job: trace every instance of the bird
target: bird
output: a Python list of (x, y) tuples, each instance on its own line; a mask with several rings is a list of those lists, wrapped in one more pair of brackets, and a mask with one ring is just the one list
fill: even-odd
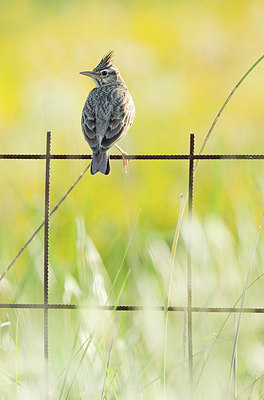
[(85, 139), (88, 143), (93, 153), (92, 155), (91, 174), (93, 175), (99, 172), (105, 175), (110, 174), (109, 150), (114, 145), (122, 154), (125, 173), (128, 162), (128, 160), (123, 157), (128, 154), (115, 143), (119, 140), (124, 137), (134, 121), (135, 115), (135, 106), (131, 95), (118, 69), (113, 62), (113, 51), (109, 51), (92, 71), (84, 71), (79, 74), (87, 76), (95, 83), (95, 88), (91, 90), (86, 100), (82, 111), (81, 122), (82, 131)]

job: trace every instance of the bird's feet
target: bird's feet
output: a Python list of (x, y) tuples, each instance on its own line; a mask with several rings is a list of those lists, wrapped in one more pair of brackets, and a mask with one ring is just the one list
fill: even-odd
[(130, 161), (130, 160), (125, 158), (124, 156), (126, 156), (129, 154), (126, 152), (117, 145), (115, 144), (114, 146), (121, 152), (123, 161), (123, 165), (125, 173), (127, 173), (127, 167)]

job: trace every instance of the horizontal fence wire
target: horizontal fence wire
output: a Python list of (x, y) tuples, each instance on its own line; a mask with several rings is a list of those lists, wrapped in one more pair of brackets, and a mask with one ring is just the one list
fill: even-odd
[[(138, 154), (134, 155), (110, 155), (110, 159), (115, 160), (129, 159), (130, 160), (222, 160), (264, 160), (264, 154), (209, 154), (205, 155), (197, 154)], [(28, 304), (0, 303), (0, 309), (46, 309), (71, 310), (80, 309), (103, 310), (110, 311), (114, 310), (119, 311), (163, 311), (167, 308), (164, 306), (159, 306), (127, 305), (122, 306), (102, 305), (87, 305), (65, 304), (40, 304), (42, 303)], [(0, 154), (0, 159), (6, 159), (13, 160), (20, 159), (27, 160), (44, 159), (65, 160), (69, 159), (78, 160), (92, 160), (92, 154), (21, 154), (9, 153), (7, 154)], [(223, 307), (191, 307), (191, 312), (228, 313), (264, 313), (264, 308), (258, 307), (245, 308)], [(170, 306), (166, 309), (171, 312), (184, 312), (186, 307)], [(41, 226), (41, 228), (44, 224), (44, 221)]]
[[(129, 311), (180, 312), (186, 313), (188, 310), (188, 349), (189, 381), (190, 391), (188, 399), (193, 400), (193, 370), (192, 325), (192, 313), (239, 313), (264, 314), (264, 308), (224, 307), (194, 307), (192, 304), (192, 292), (191, 277), (192, 273), (191, 264), (191, 246), (189, 243), (188, 252), (188, 275), (187, 290), (188, 304), (187, 308), (183, 306), (145, 305), (119, 305), (67, 304), (50, 304), (48, 301), (48, 270), (49, 248), (49, 218), (67, 196), (72, 189), (79, 181), (90, 165), (90, 163), (52, 211), (53, 212), (49, 213), (49, 186), (50, 160), (92, 160), (92, 154), (50, 154), (50, 132), (48, 132), (46, 154), (0, 154), (0, 160), (46, 160), (46, 175), (45, 206), (45, 221), (39, 226), (25, 246), (23, 247), (3, 274), (0, 279), (2, 279), (30, 241), (39, 231), (44, 224), (45, 226), (44, 255), (44, 302), (31, 304), (4, 303), (0, 303), (0, 309), (27, 309), (44, 310), (44, 346), (45, 368), (45, 399), (49, 400), (49, 372), (48, 367), (49, 363), (48, 340), (48, 310), (85, 310), (112, 311)], [(190, 134), (190, 154), (163, 154), (111, 155), (109, 159), (116, 160), (189, 160), (189, 201), (188, 206), (190, 223), (192, 213), (194, 166), (194, 160), (264, 160), (264, 154), (221, 154), (217, 155), (213, 154), (204, 155), (200, 154), (194, 154), (194, 134)]]
[[(46, 304), (38, 303), (28, 304), (0, 303), (0, 308), (5, 309), (40, 309), (61, 310), (80, 310), (87, 309), (85, 310), (118, 311), (158, 311), (181, 312), (185, 312), (186, 308), (182, 306), (167, 306), (169, 307), (159, 305), (155, 306), (131, 305), (120, 305), (116, 306), (110, 305), (99, 305), (57, 304), (51, 304), (53, 303)], [(190, 311), (196, 313), (249, 313), (264, 314), (264, 308), (260, 308), (218, 307), (191, 307)]]
[[(264, 154), (224, 154), (217, 155), (211, 154), (205, 155), (173, 154), (169, 155), (167, 154), (163, 155), (139, 154), (134, 155), (110, 155), (110, 159), (115, 160), (125, 159), (132, 160), (191, 160), (189, 159), (198, 160), (219, 160), (223, 159), (232, 160), (259, 160), (264, 159)], [(38, 159), (47, 159), (45, 158), (64, 160), (62, 159), (87, 160), (85, 159), (91, 160), (93, 155), (89, 154), (52, 154), (48, 155), (44, 154), (0, 154), (0, 159), (25, 159), (29, 160)]]

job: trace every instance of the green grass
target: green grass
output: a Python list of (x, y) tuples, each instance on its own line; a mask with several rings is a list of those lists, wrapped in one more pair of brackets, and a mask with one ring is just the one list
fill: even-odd
[[(184, 351), (184, 313), (138, 312), (66, 311), (50, 310), (49, 315), (50, 369), (52, 398), (66, 399), (99, 398), (104, 387), (108, 399), (137, 398), (157, 398), (163, 395), (164, 371), (166, 386), (166, 398), (172, 398), (175, 394), (180, 398), (186, 396), (187, 380)], [(80, 263), (77, 276), (68, 276), (61, 294), (67, 301), (92, 304), (104, 304), (109, 290), (114, 305), (118, 300), (120, 304), (166, 304), (162, 301), (169, 292), (167, 282), (171, 282), (171, 304), (185, 304), (186, 270), (186, 248), (185, 233), (179, 241), (175, 263), (175, 271), (172, 278), (169, 267), (170, 249), (165, 240), (160, 237), (147, 234), (140, 236), (141, 248), (135, 245), (135, 236), (131, 239), (127, 254), (128, 261), (123, 265), (126, 271), (132, 270), (127, 279), (120, 278), (120, 289), (111, 289), (109, 275), (97, 250), (87, 233), (83, 231), (82, 246), (78, 238), (78, 257), (89, 256), (84, 262), (85, 271)], [(40, 397), (43, 384), (42, 365), (43, 349), (42, 312), (26, 310), (1, 310), (1, 321), (11, 323), (1, 328), (2, 345), (1, 390), (5, 399), (17, 399)], [(228, 388), (228, 373), (232, 357), (233, 337), (233, 324), (226, 315), (197, 314), (193, 315), (195, 397), (213, 396), (216, 387), (221, 399)], [(243, 276), (249, 265), (244, 265), (244, 274), (239, 263), (240, 247), (235, 254), (230, 253), (230, 246), (220, 248), (227, 258), (232, 257), (232, 280), (227, 277), (228, 270), (222, 269), (218, 288), (214, 284), (219, 262), (217, 248), (209, 242), (210, 234), (204, 233), (204, 244), (199, 237), (199, 222), (194, 221), (194, 248), (201, 247), (207, 254), (207, 264), (211, 266), (212, 272), (200, 278), (203, 289), (199, 288), (199, 280), (194, 278), (194, 294), (213, 300), (212, 290), (218, 292), (216, 297), (225, 298), (216, 305), (238, 305), (243, 285)], [(242, 315), (238, 344), (238, 368), (237, 377), (238, 395), (244, 391), (242, 398), (247, 398), (253, 382), (260, 374), (257, 355), (261, 356), (261, 338), (263, 334), (262, 315)], [(245, 305), (252, 296), (262, 296), (262, 249), (258, 245), (251, 280), (254, 284), (248, 288)], [(261, 395), (263, 386), (260, 378), (254, 385), (254, 399)], [(141, 251), (149, 265), (141, 268), (132, 261), (142, 256)], [(214, 220), (215, 230), (226, 235), (227, 227), (219, 220), (219, 227)], [(164, 355), (164, 332), (166, 332), (166, 368), (162, 371)], [(30, 285), (23, 294), (30, 298)], [(12, 298), (13, 287), (9, 287), (8, 295)], [(54, 267), (51, 276), (58, 275)], [(51, 298), (54, 284), (51, 278)], [(109, 350), (112, 345), (112, 350), (108, 365)], [(214, 302), (207, 300), (207, 306)], [(199, 304), (194, 305), (205, 305), (202, 300)], [(194, 270), (198, 267), (195, 260)], [(183, 233), (186, 226), (183, 221)]]
[[(0, 104), (1, 152), (44, 152), (46, 130), (52, 130), (52, 152), (88, 153), (79, 126), (81, 108), (91, 85), (79, 77), (78, 72), (95, 64), (106, 50), (116, 47), (116, 61), (133, 95), (137, 110), (136, 121), (121, 145), (130, 153), (188, 153), (190, 130), (196, 133), (196, 153), (206, 145), (207, 153), (263, 153), (263, 73), (261, 68), (263, 5), (256, 0), (227, 3), (209, 2), (169, 2), (164, 8), (164, 2), (112, 2), (55, 2), (44, 4), (27, 0), (23, 2), (1, 3), (0, 23), (1, 29)], [(187, 201), (188, 161), (131, 162), (127, 175), (123, 174), (121, 162), (112, 161), (112, 173), (107, 179), (86, 173), (52, 216), (50, 234), (50, 302), (82, 304), (177, 305), (186, 307), (188, 226), (183, 203)], [(116, 399), (186, 399), (188, 395), (188, 363), (186, 347), (186, 312), (131, 312), (87, 310), (49, 310), (50, 382), (51, 400)], [(263, 161), (201, 161), (196, 171), (194, 186), (193, 252), (193, 306), (240, 307), (242, 300), (245, 307), (263, 307), (263, 238), (261, 234), (254, 254), (263, 207)], [(236, 399), (260, 399), (264, 397), (263, 366), (263, 316), (258, 314), (237, 316), (235, 330), (232, 315), (205, 313), (193, 314), (194, 399), (234, 399), (233, 388), (237, 391)], [(15, 310), (1, 309), (0, 317), (0, 400), (44, 399), (43, 312), (39, 310)], [(43, 220), (44, 162), (1, 160), (0, 257), (1, 273)], [(43, 302), (43, 233), (39, 232), (0, 283), (1, 302)], [(51, 211), (86, 167), (86, 162), (73, 160), (57, 161), (51, 160)], [(251, 264), (250, 277), (243, 291), (243, 283)], [(237, 343), (235, 385), (232, 378)], [(223, 104), (211, 126), (219, 104)], [(232, 86), (234, 90), (224, 99)]]

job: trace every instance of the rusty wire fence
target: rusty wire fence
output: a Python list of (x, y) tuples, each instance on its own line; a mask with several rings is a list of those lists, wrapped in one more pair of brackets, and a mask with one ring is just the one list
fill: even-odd
[[(193, 334), (192, 319), (193, 313), (257, 313), (264, 314), (264, 308), (226, 307), (194, 307), (192, 300), (192, 217), (193, 208), (195, 160), (264, 160), (264, 154), (240, 154), (230, 155), (226, 154), (218, 155), (209, 155), (195, 154), (194, 149), (194, 134), (190, 133), (190, 148), (188, 154), (156, 155), (128, 155), (124, 157), (131, 160), (189, 160), (188, 204), (189, 232), (187, 267), (187, 279), (186, 283), (187, 299), (187, 307), (168, 305), (167, 310), (165, 305), (156, 306), (132, 305), (101, 305), (69, 304), (54, 304), (49, 302), (49, 225), (50, 217), (57, 209), (89, 168), (90, 163), (53, 209), (50, 212), (50, 161), (54, 159), (61, 160), (70, 159), (81, 160), (91, 160), (91, 155), (59, 154), (51, 154), (51, 132), (47, 132), (46, 141), (46, 150), (45, 154), (0, 154), (0, 159), (19, 159), (30, 160), (41, 159), (45, 160), (45, 205), (44, 220), (9, 265), (2, 273), (0, 277), (0, 283), (23, 251), (41, 229), (44, 225), (44, 272), (43, 303), (22, 304), (12, 303), (0, 303), (0, 309), (36, 309), (43, 310), (44, 328), (44, 343), (45, 375), (45, 387), (46, 399), (50, 398), (49, 397), (49, 310), (55, 309), (62, 310), (92, 309), (110, 311), (108, 310), (128, 312), (149, 310), (187, 313), (187, 328), (189, 379), (189, 383), (190, 389), (189, 398), (193, 398), (193, 343), (192, 338)], [(122, 160), (122, 155), (113, 155), (109, 158)]]

